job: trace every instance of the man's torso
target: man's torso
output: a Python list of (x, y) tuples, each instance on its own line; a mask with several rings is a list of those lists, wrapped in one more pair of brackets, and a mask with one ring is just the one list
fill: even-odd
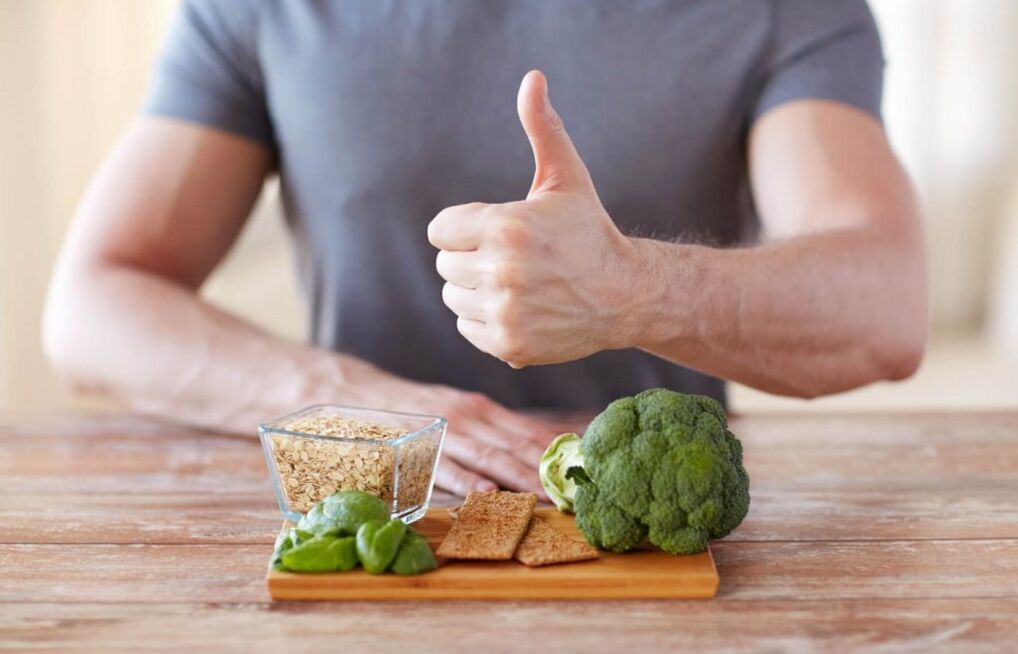
[(516, 90), (525, 71), (537, 67), (548, 75), (553, 99), (587, 165), (606, 209), (624, 232), (727, 244), (744, 237), (754, 223), (746, 183), (745, 134), (759, 79), (758, 63), (767, 44), (766, 4), (738, 2), (545, 2), (538, 0), (451, 3), (425, 0), (412, 3), (366, 1), (356, 2), (274, 3), (258, 15), (260, 71), (278, 147), (286, 208), (298, 240), (317, 343), (368, 359), (397, 374), (483, 391), (510, 405), (588, 407), (655, 385), (721, 397), (721, 383), (635, 350), (607, 352), (573, 363), (515, 371), (475, 349), (457, 334), (454, 315), (445, 308), (425, 226), (444, 207), (475, 201), (502, 202), (525, 198), (533, 172), (532, 154), (515, 111)]

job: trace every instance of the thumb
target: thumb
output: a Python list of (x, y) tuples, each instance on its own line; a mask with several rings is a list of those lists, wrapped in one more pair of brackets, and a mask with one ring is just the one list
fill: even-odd
[(539, 192), (554, 190), (570, 190), (593, 187), (588, 172), (565, 129), (561, 119), (551, 104), (548, 95), (546, 78), (540, 71), (532, 70), (523, 79), (518, 93), (517, 108), (521, 122), (533, 149), (535, 161), (535, 174), (528, 198)]

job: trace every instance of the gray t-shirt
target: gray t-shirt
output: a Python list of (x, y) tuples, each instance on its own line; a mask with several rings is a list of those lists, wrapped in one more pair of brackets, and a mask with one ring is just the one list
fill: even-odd
[(747, 184), (746, 136), (753, 121), (775, 105), (804, 97), (840, 101), (879, 116), (883, 62), (877, 29), (864, 0), (485, 0), (333, 0), (186, 0), (180, 9), (155, 72), (145, 111), (208, 125), (265, 143), (277, 153), (286, 214), (294, 235), (312, 317), (312, 339), (317, 344), (359, 356), (402, 376), (484, 392), (509, 406), (600, 407), (615, 397), (658, 386), (724, 398), (724, 383), (634, 349), (605, 352), (572, 363), (515, 370), (474, 348), (456, 332), (455, 316), (442, 304), (434, 250), (425, 238), (428, 222), (444, 207), (475, 201), (506, 202), (525, 198), (533, 172), (532, 154), (517, 117), (515, 99), (523, 73), (535, 67), (547, 73), (553, 101), (589, 170), (606, 209), (624, 232), (704, 241), (723, 246), (753, 240), (757, 223)]

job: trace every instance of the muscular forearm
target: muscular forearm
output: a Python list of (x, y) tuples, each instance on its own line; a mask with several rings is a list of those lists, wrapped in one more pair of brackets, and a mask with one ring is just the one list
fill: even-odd
[(631, 282), (639, 289), (621, 334), (633, 344), (670, 360), (724, 378), (735, 380), (770, 392), (808, 397), (845, 390), (879, 379), (898, 379), (909, 375), (919, 363), (925, 342), (926, 321), (924, 270), (920, 238), (915, 233), (894, 237), (860, 228), (816, 233), (750, 248), (725, 250), (640, 239), (634, 240), (640, 265)]
[(105, 392), (139, 411), (199, 426), (222, 430), (251, 432), (258, 421), (318, 401), (377, 406), (382, 384), (397, 382), (363, 361), (276, 338), (200, 300), (193, 291), (144, 271), (123, 266), (103, 265), (58, 281), (46, 315), (46, 347), (59, 370), (78, 386)]
[(458, 493), (496, 488), (496, 483), (518, 490), (540, 491), (535, 463), (558, 426), (513, 412), (483, 395), (446, 386), (403, 379), (354, 357), (279, 339), (200, 300), (199, 289), (236, 238), (272, 165), (272, 153), (264, 145), (216, 130), (172, 120), (145, 117), (128, 129), (85, 194), (54, 272), (44, 322), (46, 354), (59, 373), (76, 386), (96, 390), (119, 399), (136, 410), (198, 427), (252, 434), (258, 422), (315, 403), (332, 403), (443, 416), (449, 421), (435, 483)]
[(415, 382), (395, 376), (357, 358), (286, 341), (266, 333), (201, 301), (193, 291), (153, 274), (121, 265), (98, 270), (93, 268), (76, 275), (58, 274), (47, 310), (45, 336), (49, 356), (57, 368), (75, 384), (108, 393), (140, 412), (212, 430), (253, 434), (258, 423), (310, 404), (330, 403), (440, 415), (448, 418), (449, 428), (436, 484), (464, 495), (473, 490), (494, 490), (497, 483), (519, 490), (540, 491), (535, 462), (558, 427), (512, 412), (484, 396), (440, 385)]
[(519, 117), (535, 154), (535, 178), (525, 200), (496, 204), (474, 203), (446, 208), (429, 224), (429, 239), (439, 250), (435, 267), (446, 281), (442, 300), (458, 316), (457, 329), (475, 346), (516, 368), (573, 361), (603, 350), (639, 347), (682, 365), (778, 393), (811, 396), (840, 391), (872, 381), (905, 377), (918, 365), (925, 342), (925, 277), (920, 223), (907, 180), (893, 156), (878, 120), (855, 109), (824, 101), (797, 102), (771, 111), (754, 125), (748, 146), (754, 199), (761, 223), (769, 232), (792, 237), (749, 249), (724, 250), (625, 237), (601, 203), (590, 175), (548, 98), (546, 80), (534, 71), (524, 78), (518, 98)]

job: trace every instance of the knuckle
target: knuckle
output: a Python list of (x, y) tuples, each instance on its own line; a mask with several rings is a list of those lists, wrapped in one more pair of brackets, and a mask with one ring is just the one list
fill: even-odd
[(479, 202), (447, 207), (438, 212), (428, 225), (427, 231), (429, 242), (438, 247), (448, 238), (450, 234), (455, 232), (456, 225), (469, 214), (484, 211), (489, 205)]
[[(472, 332), (466, 319), (457, 314), (457, 319), (456, 324), (457, 330), (465, 339), (474, 344), (474, 339), (472, 335)], [(458, 405), (468, 409), (470, 407), (470, 403), (460, 399), (458, 401)]]
[(446, 278), (448, 271), (448, 253), (444, 250), (440, 250), (436, 256), (435, 267), (440, 276)]
[(522, 267), (517, 264), (511, 262), (503, 261), (494, 266), (491, 273), (493, 285), (497, 288), (508, 289), (514, 289), (523, 286), (524, 277)]
[(515, 367), (525, 365), (528, 354), (528, 349), (524, 341), (515, 330), (502, 327), (495, 336), (497, 356), (504, 361)]
[(466, 392), (463, 397), (466, 403), (475, 406), (480, 406), (487, 402), (487, 397), (483, 393), (477, 392)]
[(479, 461), (485, 461), (490, 462), (497, 457), (499, 453), (497, 448), (492, 445), (474, 441), (474, 454)]
[(440, 239), (440, 227), (437, 222), (439, 218), (437, 217), (429, 223), (427, 230), (427, 238), (432, 245), (437, 247)]
[(482, 393), (476, 392), (469, 392), (464, 394), (462, 402), (463, 402), (464, 408), (474, 413), (479, 413), (488, 408), (490, 401), (487, 396)]
[(517, 323), (518, 313), (518, 302), (511, 295), (507, 295), (496, 303), (492, 311), (492, 320), (495, 324), (500, 325), (507, 338), (511, 335)]
[(468, 489), (474, 482), (476, 478), (474, 474), (462, 468), (457, 468), (453, 474), (454, 484), (458, 487), (457, 489), (461, 491)]
[(458, 315), (464, 310), (464, 299), (461, 293), (461, 289), (451, 282), (447, 282), (443, 285), (442, 292), (442, 300), (446, 307)]
[(502, 220), (492, 221), (492, 239), (498, 245), (505, 248), (519, 251), (528, 248), (532, 241), (531, 231), (526, 222), (518, 218), (503, 218)]
[(550, 130), (556, 134), (565, 134), (565, 128), (564, 123), (559, 113), (556, 110), (552, 109), (548, 112), (547, 119), (547, 123)]
[(428, 226), (428, 232), (429, 236), (439, 233), (446, 222), (451, 218), (453, 207), (447, 207), (438, 212), (431, 221)]

